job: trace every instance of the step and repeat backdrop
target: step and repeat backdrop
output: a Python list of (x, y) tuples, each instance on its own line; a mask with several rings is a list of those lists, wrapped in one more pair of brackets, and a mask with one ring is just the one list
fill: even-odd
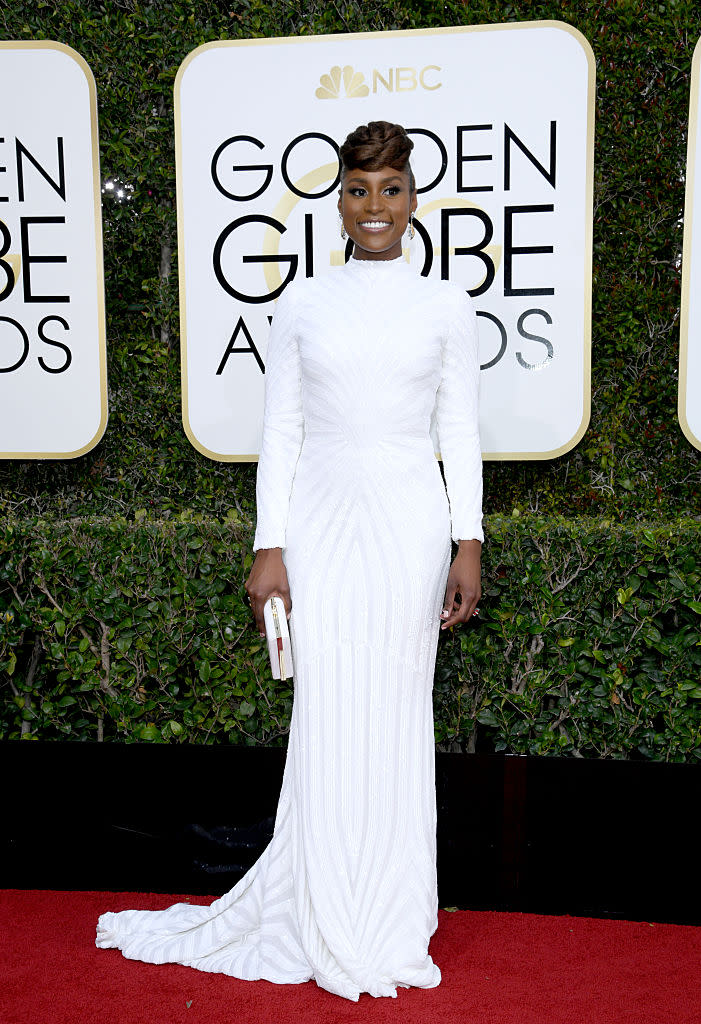
[[(341, 242), (336, 206), (339, 183), (338, 145), (356, 125), (383, 118), (405, 125), (415, 142), (412, 164), (418, 185), (417, 234), (404, 253), (417, 272), (457, 281), (474, 296), (480, 327), (482, 444), (486, 459), (546, 459), (565, 453), (581, 439), (588, 426), (590, 406), (592, 207), (595, 66), (592, 51), (584, 36), (559, 21), (492, 26), (210, 43), (191, 52), (182, 64), (175, 83), (175, 107), (184, 430), (197, 450), (218, 461), (255, 461), (260, 448), (267, 340), (277, 298), (294, 276), (330, 273), (350, 256), (350, 246)], [(0, 457), (26, 459), (79, 457), (97, 444), (107, 424), (107, 401), (97, 109), (94, 79), (82, 56), (61, 43), (0, 43), (0, 71), (12, 88), (12, 103), (3, 104), (0, 143)], [(701, 217), (693, 202), (701, 187), (699, 76), (701, 49), (696, 46), (691, 89), (679, 373), (679, 422), (689, 442), (701, 449)]]
[(0, 122), (0, 455), (11, 458), (62, 458), (79, 456), (97, 445), (107, 423), (107, 393), (97, 110), (96, 90), (92, 73), (83, 58), (67, 46), (51, 42), (0, 43), (0, 76), (6, 87)]
[(594, 58), (587, 40), (566, 25), (547, 22), (488, 27), (214, 43), (195, 50), (181, 66), (175, 88), (184, 424), (193, 445), (214, 459), (254, 460), (260, 448), (266, 343), (276, 298), (295, 275), (322, 274), (345, 259), (336, 210), (339, 175), (338, 147), (352, 128), (382, 118), (405, 125), (416, 145), (411, 159), (419, 194), (417, 236), (406, 255), (417, 271), (458, 282), (472, 293), (478, 310), (481, 346), (481, 438), (486, 458), (547, 458), (564, 453), (582, 437), (589, 419), (590, 369)]

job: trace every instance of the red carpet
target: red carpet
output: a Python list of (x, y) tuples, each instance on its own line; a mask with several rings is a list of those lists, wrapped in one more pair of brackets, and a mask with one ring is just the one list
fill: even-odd
[[(174, 965), (152, 965), (125, 960), (117, 950), (98, 950), (94, 945), (95, 923), (100, 912), (130, 908), (157, 909), (189, 898), (175, 895), (5, 890), (0, 893), (0, 934), (2, 973), (0, 1020), (5, 1024), (278, 1024), (309, 1021), (418, 1024), (459, 1022), (477, 1024), (701, 1024), (701, 927), (508, 913), (472, 912), (440, 913), (439, 928), (431, 943), (431, 953), (443, 972), (443, 984), (432, 990), (400, 989), (397, 999), (374, 999), (364, 994), (356, 1005), (321, 990), (312, 982), (295, 986), (278, 986), (265, 982), (245, 982)], [(194, 902), (210, 902), (206, 898), (189, 897)]]

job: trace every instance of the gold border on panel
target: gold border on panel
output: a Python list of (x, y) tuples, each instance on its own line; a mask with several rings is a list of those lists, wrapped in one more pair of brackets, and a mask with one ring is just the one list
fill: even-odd
[(0, 41), (0, 50), (41, 49), (51, 49), (64, 53), (78, 65), (85, 77), (88, 86), (90, 113), (91, 147), (92, 151), (96, 268), (97, 310), (99, 350), (100, 392), (100, 420), (96, 433), (88, 443), (73, 452), (0, 452), (0, 458), (18, 460), (57, 459), (69, 459), (81, 456), (92, 450), (100, 441), (105, 431), (108, 419), (107, 364), (106, 355), (106, 328), (104, 284), (103, 243), (101, 207), (101, 186), (100, 171), (97, 96), (96, 86), (92, 70), (82, 55), (68, 45), (51, 40), (27, 41)]
[(329, 40), (349, 40), (365, 38), (388, 38), (500, 31), (512, 31), (547, 27), (566, 32), (574, 37), (584, 52), (588, 68), (587, 101), (586, 193), (585, 260), (583, 402), (583, 415), (577, 430), (565, 444), (546, 452), (483, 452), (483, 459), (491, 461), (524, 461), (549, 460), (567, 453), (580, 441), (588, 428), (591, 411), (591, 368), (593, 209), (594, 132), (596, 63), (592, 47), (586, 37), (577, 28), (556, 19), (490, 25), (439, 27), (435, 28), (301, 36), (222, 40), (201, 44), (186, 55), (179, 67), (174, 84), (175, 150), (176, 173), (181, 355), (182, 423), (187, 437), (195, 449), (212, 460), (223, 462), (256, 462), (259, 456), (255, 454), (224, 454), (213, 452), (198, 441), (190, 425), (187, 386), (187, 347), (182, 177), (182, 141), (180, 91), (184, 74), (191, 62), (204, 51), (220, 48), (297, 43), (312, 44)]
[[(701, 450), (701, 439), (693, 433), (687, 418), (687, 392), (688, 370), (690, 281), (692, 250), (694, 203), (694, 184), (696, 161), (698, 112), (699, 108), (699, 93), (701, 86), (701, 37), (695, 45), (692, 61), (686, 177), (683, 239), (681, 306), (680, 311), (680, 334), (678, 388), (678, 417), (681, 430), (692, 445)], [(697, 260), (701, 259), (701, 239), (697, 243), (698, 251), (696, 255)]]

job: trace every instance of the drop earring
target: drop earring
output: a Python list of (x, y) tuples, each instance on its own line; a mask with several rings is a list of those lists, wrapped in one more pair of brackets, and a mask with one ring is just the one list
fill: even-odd
[(410, 240), (413, 240), (415, 235), (415, 229), (414, 225), (413, 220), (414, 215), (412, 210), (409, 217), (409, 236)]
[(341, 224), (341, 237), (344, 241), (347, 236), (344, 223), (342, 214), (339, 209), (339, 217)]

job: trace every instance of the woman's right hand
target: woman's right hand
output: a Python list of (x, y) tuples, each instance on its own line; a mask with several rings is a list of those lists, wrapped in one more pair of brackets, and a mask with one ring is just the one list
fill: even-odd
[(278, 548), (258, 549), (249, 576), (245, 584), (245, 589), (248, 595), (255, 622), (261, 636), (265, 635), (263, 608), (267, 599), (275, 594), (282, 598), (288, 619), (291, 611), (291, 600), (287, 572), (282, 557), (282, 549)]

